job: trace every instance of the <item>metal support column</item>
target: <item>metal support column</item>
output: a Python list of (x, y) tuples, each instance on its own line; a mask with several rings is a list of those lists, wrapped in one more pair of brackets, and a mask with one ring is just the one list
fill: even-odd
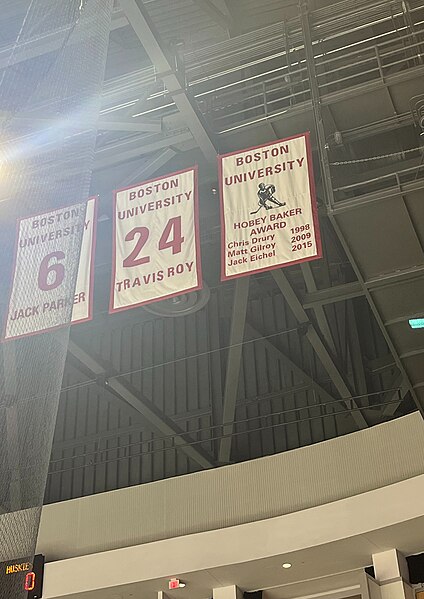
[(311, 29), (309, 19), (309, 9), (307, 0), (301, 0), (300, 5), (300, 11), (305, 53), (311, 93), (312, 105), (317, 133), (318, 147), (322, 171), (323, 169), (322, 181), (325, 194), (325, 204), (330, 208), (333, 206), (334, 202), (330, 168), (328, 159), (325, 135), (321, 106), (321, 102), (315, 63), (312, 40)]
[(218, 462), (222, 463), (229, 463), (231, 452), (232, 437), (238, 388), (242, 355), (242, 344), (244, 336), (247, 307), (249, 288), (249, 277), (242, 277), (236, 280), (235, 287), (229, 343), (230, 347), (228, 354), (225, 384), (223, 406), (223, 437), (220, 443)]
[[(324, 309), (322, 305), (316, 304), (313, 308), (318, 325), (323, 336), (331, 352), (336, 356), (336, 349), (330, 327)], [(308, 293), (312, 293), (317, 292), (317, 288), (310, 264), (308, 263), (301, 264), (301, 269), (305, 282)]]
[(352, 375), (354, 383), (354, 387), (358, 395), (362, 396), (364, 401), (364, 405), (369, 405), (369, 401), (367, 385), (360, 342), (356, 317), (353, 304), (350, 302), (347, 306), (347, 312), (348, 330), (350, 334), (348, 336), (350, 342), (349, 345), (352, 370)]
[(327, 348), (314, 327), (310, 322), (308, 316), (285, 275), (283, 274), (282, 270), (275, 270), (272, 274), (285, 300), (300, 324), (307, 325), (306, 337), (307, 337), (323, 366), (332, 380), (335, 386), (348, 409), (355, 409), (352, 412), (352, 417), (360, 429), (368, 428), (368, 425), (362, 413), (358, 410), (358, 406), (354, 400), (350, 391), (342, 375), (333, 360)]

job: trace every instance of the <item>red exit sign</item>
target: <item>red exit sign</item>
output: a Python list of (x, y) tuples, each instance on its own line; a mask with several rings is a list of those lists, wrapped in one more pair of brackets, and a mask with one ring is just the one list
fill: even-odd
[(173, 578), (168, 581), (168, 589), (171, 590), (172, 590), (185, 587), (185, 584), (180, 581), (180, 580), (176, 578)]

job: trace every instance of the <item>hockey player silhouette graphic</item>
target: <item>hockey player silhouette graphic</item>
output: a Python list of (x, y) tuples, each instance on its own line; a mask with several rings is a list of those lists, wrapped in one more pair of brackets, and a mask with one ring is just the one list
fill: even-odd
[(258, 203), (259, 207), (254, 211), (249, 214), (256, 214), (260, 209), (264, 208), (268, 210), (273, 208), (285, 206), (286, 204), (285, 202), (281, 202), (274, 197), (276, 190), (275, 185), (271, 184), (260, 183), (259, 185), (257, 194), (258, 198)]

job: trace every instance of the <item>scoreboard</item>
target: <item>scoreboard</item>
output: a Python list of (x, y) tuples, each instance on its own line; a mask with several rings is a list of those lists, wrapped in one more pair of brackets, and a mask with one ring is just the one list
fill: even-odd
[(43, 555), (36, 555), (33, 559), (29, 558), (22, 558), (0, 563), (0, 599), (9, 599), (11, 591), (16, 593), (19, 597), (27, 597), (27, 599), (42, 599), (44, 565), (45, 559)]

